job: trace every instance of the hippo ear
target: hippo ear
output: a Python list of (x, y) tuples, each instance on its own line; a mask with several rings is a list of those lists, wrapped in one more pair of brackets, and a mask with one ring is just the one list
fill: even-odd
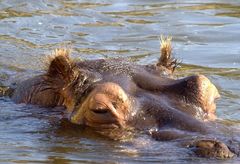
[(162, 66), (166, 68), (172, 72), (173, 73), (178, 66), (179, 64), (178, 60), (173, 57), (172, 54), (172, 46), (171, 42), (172, 38), (171, 37), (167, 37), (161, 36), (160, 41), (161, 46), (160, 47), (161, 54), (159, 60), (157, 64), (158, 67)]
[(50, 61), (47, 73), (48, 76), (52, 78), (57, 78), (60, 80), (64, 80), (66, 83), (66, 80), (70, 79), (73, 73), (73, 70), (74, 64), (71, 60), (69, 56), (70, 56), (70, 50), (66, 49), (56, 49), (53, 54), (49, 57), (49, 61)]

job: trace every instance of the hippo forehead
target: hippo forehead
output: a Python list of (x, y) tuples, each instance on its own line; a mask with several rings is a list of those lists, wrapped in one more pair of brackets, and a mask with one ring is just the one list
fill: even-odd
[(106, 94), (113, 99), (117, 99), (124, 102), (126, 101), (128, 97), (125, 92), (126, 91), (130, 88), (134, 88), (129, 86), (130, 84), (131, 86), (130, 78), (127, 76), (121, 75), (117, 75), (113, 73), (110, 72), (106, 73), (101, 73), (94, 71), (96, 70), (91, 70), (82, 68), (78, 68), (78, 69), (75, 74), (75, 79), (68, 85), (66, 89), (70, 91), (73, 95), (73, 99), (75, 99), (75, 106), (77, 106), (81, 105), (84, 101), (92, 92)]

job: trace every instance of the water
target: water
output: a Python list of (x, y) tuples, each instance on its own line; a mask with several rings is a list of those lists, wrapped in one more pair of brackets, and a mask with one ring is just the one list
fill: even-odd
[[(5, 85), (28, 77), (45, 68), (42, 62), (43, 56), (55, 48), (63, 46), (73, 48), (73, 57), (85, 59), (93, 59), (113, 57), (124, 57), (131, 58), (141, 64), (155, 63), (159, 55), (159, 38), (160, 34), (173, 36), (174, 55), (184, 63), (177, 73), (178, 77), (201, 73), (209, 77), (220, 91), (221, 97), (217, 104), (217, 113), (222, 123), (237, 132), (240, 128), (240, 45), (240, 0), (207, 0), (203, 1), (197, 0), (193, 1), (189, 0), (167, 0), (163, 1), (151, 0), (108, 0), (68, 1), (40, 0), (36, 1), (30, 0), (0, 0), (0, 81)], [(5, 98), (0, 98), (0, 163), (74, 163), (78, 162), (93, 163), (130, 163), (149, 162), (194, 163), (198, 162), (205, 163), (239, 163), (239, 158), (225, 161), (203, 159), (194, 157), (189, 150), (179, 147), (173, 142), (159, 142), (153, 140), (145, 134), (137, 134), (132, 140), (122, 141), (116, 141), (100, 136), (88, 129), (84, 129), (70, 125), (62, 117), (61, 109), (45, 109), (23, 104), (18, 105)]]

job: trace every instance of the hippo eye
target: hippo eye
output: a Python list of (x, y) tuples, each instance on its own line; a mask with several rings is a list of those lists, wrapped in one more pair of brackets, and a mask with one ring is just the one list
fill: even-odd
[(97, 114), (106, 114), (108, 111), (108, 109), (92, 109), (92, 113), (93, 112)]
[(113, 107), (116, 109), (117, 107), (117, 103), (116, 102), (112, 102)]

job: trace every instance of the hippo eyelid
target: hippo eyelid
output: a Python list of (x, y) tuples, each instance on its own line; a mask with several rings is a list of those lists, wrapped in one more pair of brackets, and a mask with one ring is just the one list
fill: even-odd
[(90, 110), (96, 114), (104, 114), (108, 113), (109, 110), (107, 109), (92, 109), (93, 110)]

